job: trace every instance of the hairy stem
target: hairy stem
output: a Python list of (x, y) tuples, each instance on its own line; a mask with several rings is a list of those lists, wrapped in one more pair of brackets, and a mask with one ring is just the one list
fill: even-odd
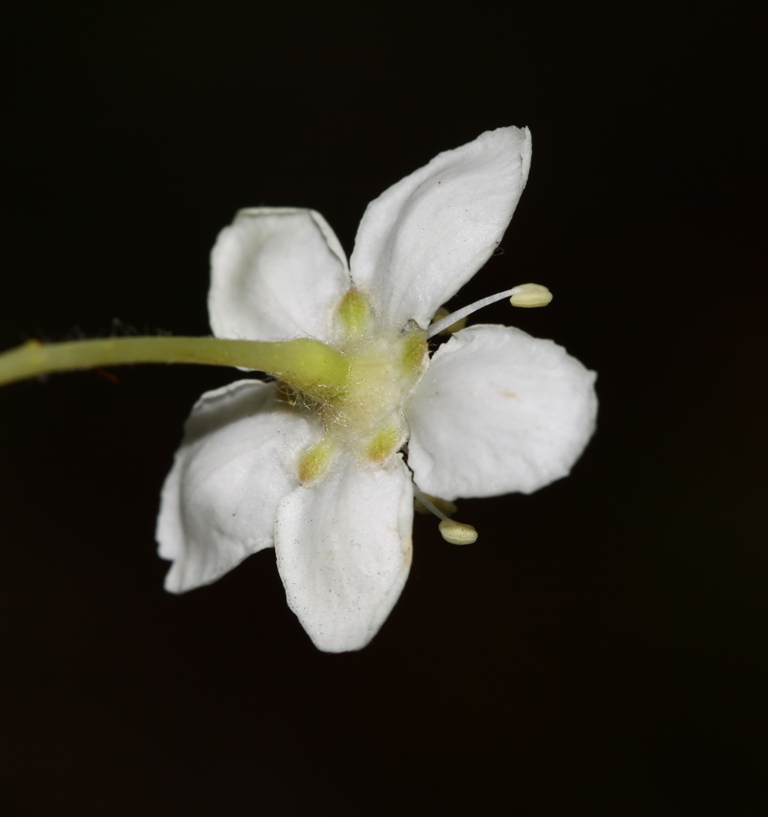
[(151, 336), (86, 340), (49, 344), (33, 340), (0, 355), (0, 386), (50, 373), (140, 363), (182, 363), (239, 367), (268, 373), (311, 395), (320, 397), (344, 387), (349, 367), (343, 355), (317, 341), (306, 338), (279, 342), (235, 340), (206, 337), (155, 337)]

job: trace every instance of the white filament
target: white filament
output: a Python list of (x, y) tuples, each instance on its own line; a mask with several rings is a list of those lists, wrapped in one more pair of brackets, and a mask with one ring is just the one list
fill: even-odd
[(415, 498), (428, 510), (443, 521), (450, 522), (451, 520), (433, 504), (421, 490), (414, 484), (413, 489)]
[(418, 487), (414, 483), (413, 488), (415, 498), (426, 508), (440, 519), (439, 530), (445, 541), (455, 545), (465, 545), (472, 544), (477, 540), (478, 536), (477, 532), (473, 526), (466, 523), (462, 523), (452, 520), (437, 508)]
[(428, 328), (427, 338), (429, 339), (436, 335), (443, 330), (465, 317), (486, 306), (512, 296), (519, 290), (519, 286), (514, 288), (486, 297), (464, 307), (433, 323)]

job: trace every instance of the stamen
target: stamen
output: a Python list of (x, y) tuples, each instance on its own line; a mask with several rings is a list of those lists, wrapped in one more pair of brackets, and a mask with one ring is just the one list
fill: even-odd
[[(448, 336), (464, 328), (466, 324), (466, 316), (455, 323), (440, 330), (439, 334), (446, 336)], [(444, 307), (440, 307), (435, 315), (435, 322), (441, 320), (449, 315), (449, 310)]]
[(451, 520), (414, 484), (413, 488), (415, 498), (427, 509), (440, 519), (439, 530), (444, 540), (452, 544), (459, 545), (473, 544), (478, 539), (478, 534), (476, 530), (472, 525)]
[(542, 285), (529, 283), (516, 287), (510, 299), (511, 305), (515, 307), (530, 308), (536, 308), (548, 305), (552, 301), (553, 296), (549, 289)]
[(552, 301), (552, 294), (544, 285), (530, 284), (517, 285), (509, 290), (498, 293), (479, 300), (456, 311), (432, 323), (427, 330), (427, 338), (430, 339), (448, 327), (461, 320), (479, 309), (508, 297), (512, 306), (523, 307), (534, 307), (545, 306)]
[(472, 525), (465, 524), (450, 520), (444, 520), (439, 523), (439, 530), (445, 541), (455, 545), (465, 545), (472, 544), (478, 540), (478, 534), (476, 530)]
[[(429, 495), (425, 495), (429, 501), (443, 513), (450, 518), (456, 513), (457, 507), (454, 503)], [(414, 505), (415, 511), (422, 514), (430, 514), (431, 512), (426, 506), (422, 504), (418, 498), (415, 498)]]

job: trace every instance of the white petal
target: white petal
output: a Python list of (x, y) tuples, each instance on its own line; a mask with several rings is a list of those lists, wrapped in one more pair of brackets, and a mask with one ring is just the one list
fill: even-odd
[(283, 340), (298, 337), (312, 337), (322, 341), (328, 340), (333, 309), (349, 287), (349, 274), (345, 255), (334, 233), (319, 213), (311, 210), (280, 208), (255, 208), (238, 211), (233, 224), (220, 232), (211, 254), (211, 283), (208, 302), (211, 325), (215, 336), (257, 340)]
[(531, 137), (527, 128), (509, 127), (483, 133), (479, 138), (457, 149), (441, 153), (425, 166), (391, 187), (369, 205), (360, 224), (351, 261), (352, 276), (356, 286), (369, 292), (382, 320), (398, 330), (413, 318), (425, 329), (440, 305), (446, 302), (478, 271), (497, 247), (513, 214), (527, 179), (531, 157)]
[(185, 437), (163, 488), (156, 533), (160, 557), (174, 561), (164, 584), (170, 592), (182, 592), (216, 580), (252, 553), (273, 545), (274, 522), (278, 502), (297, 486), (295, 458), (313, 436), (310, 424), (301, 414), (275, 401), (273, 385), (247, 379), (205, 394), (196, 404), (185, 427)]
[(597, 405), (594, 387), (595, 375), (553, 341), (534, 338), (521, 330), (495, 325), (480, 325), (459, 331), (435, 353), (431, 365), (414, 391), (406, 410), (411, 429), (408, 460), (417, 485), (425, 492), (444, 498), (491, 496), (516, 491), (529, 493), (568, 474), (594, 431)]
[(410, 474), (398, 454), (386, 467), (362, 468), (349, 454), (341, 456), (330, 473), (317, 486), (298, 488), (279, 505), (276, 530), (276, 557), (289, 604), (318, 648), (331, 653), (363, 648), (378, 631), (397, 600), (406, 581), (411, 562), (413, 499)]

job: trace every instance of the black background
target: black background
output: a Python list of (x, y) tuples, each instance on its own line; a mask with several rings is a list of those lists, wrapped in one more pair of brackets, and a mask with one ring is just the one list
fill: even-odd
[(545, 311), (493, 306), (478, 320), (508, 322), (561, 343), (599, 374), (599, 431), (571, 477), (532, 495), (462, 502), (460, 515), (481, 531), (477, 545), (459, 549), (443, 543), (431, 519), (416, 519), (414, 567), (400, 602), (376, 639), (361, 653), (336, 656), (317, 653), (286, 604), (271, 550), (257, 555), (215, 585), (178, 598), (165, 594), (153, 536), (158, 494), (191, 406), (200, 393), (233, 379), (227, 370), (153, 367), (114, 370), (119, 383), (97, 373), (71, 374), (12, 386), (0, 392), (0, 647), (2, 659), (0, 806), (13, 815), (507, 813), (525, 815), (759, 815), (768, 807), (765, 734), (766, 584), (765, 491), (765, 219), (764, 38), (754, 3), (699, 2), (387, 4), (223, 2), (37, 5), (6, 19), (0, 198), (1, 348), (34, 336), (52, 340), (124, 331), (207, 334), (208, 253), (217, 233), (243, 205), (309, 206), (323, 213), (349, 252), (367, 201), (438, 153), (504, 124), (529, 125), (534, 141), (532, 176), (499, 255), (454, 300), (457, 305), (530, 279), (549, 285), (556, 299)]

